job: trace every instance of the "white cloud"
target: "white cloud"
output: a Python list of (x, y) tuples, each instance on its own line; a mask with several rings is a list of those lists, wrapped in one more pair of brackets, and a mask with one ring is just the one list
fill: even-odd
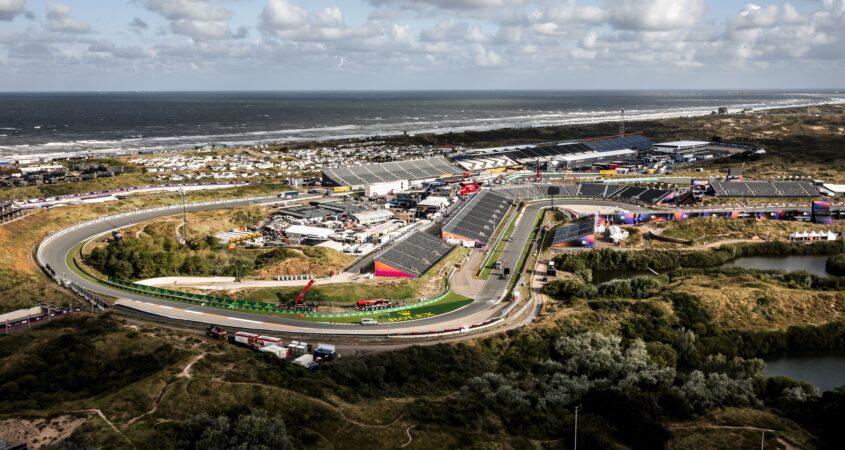
[(9, 21), (13, 20), (16, 16), (25, 13), (26, 4), (25, 0), (0, 0), (0, 21)]
[(300, 28), (306, 25), (308, 17), (308, 13), (305, 9), (290, 3), (286, 0), (268, 0), (267, 4), (264, 8), (261, 16), (264, 26), (273, 31), (282, 30), (291, 30)]
[(55, 2), (48, 2), (46, 16), (48, 21), (47, 26), (49, 30), (53, 31), (71, 33), (78, 33), (80, 34), (89, 33), (93, 30), (90, 25), (81, 19), (74, 17), (72, 9), (66, 4)]
[(235, 33), (231, 30), (228, 22), (232, 13), (220, 6), (212, 3), (208, 0), (144, 0), (143, 5), (146, 9), (159, 15), (169, 21), (170, 29), (173, 33), (189, 37), (195, 41), (238, 39), (244, 38), (248, 33), (247, 28), (239, 28)]
[(610, 22), (613, 26), (621, 29), (642, 30), (673, 30), (691, 27), (695, 25), (700, 17), (708, 10), (705, 0), (608, 0), (607, 6)]
[(765, 28), (773, 26), (778, 20), (778, 6), (774, 5), (763, 7), (753, 4), (747, 4), (739, 13), (734, 25), (739, 29), (744, 29)]

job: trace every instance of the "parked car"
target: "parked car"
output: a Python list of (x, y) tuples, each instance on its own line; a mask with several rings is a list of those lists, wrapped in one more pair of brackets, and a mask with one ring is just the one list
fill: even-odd
[(363, 318), (360, 323), (364, 326), (374, 325), (378, 325), (378, 323), (375, 319), (371, 318)]

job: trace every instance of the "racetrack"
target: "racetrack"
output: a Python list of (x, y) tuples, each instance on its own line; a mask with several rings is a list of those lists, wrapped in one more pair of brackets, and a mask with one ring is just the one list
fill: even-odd
[[(116, 304), (122, 307), (175, 320), (200, 323), (213, 323), (229, 327), (281, 333), (374, 336), (436, 332), (484, 323), (500, 316), (510, 302), (501, 302), (507, 291), (511, 278), (519, 274), (512, 273), (507, 277), (500, 276), (500, 271), (496, 271), (488, 278), (474, 302), (460, 309), (440, 315), (411, 321), (364, 327), (356, 324), (337, 324), (322, 322), (311, 322), (264, 314), (259, 314), (193, 305), (128, 292), (99, 284), (77, 273), (68, 265), (68, 255), (79, 244), (112, 231), (166, 216), (181, 214), (182, 207), (177, 205), (106, 217), (69, 228), (48, 237), (38, 246), (37, 257), (39, 264), (52, 269), (58, 281), (70, 281), (89, 291), (120, 299)], [(530, 203), (524, 208), (511, 237), (500, 257), (504, 266), (514, 271), (528, 241), (540, 211), (553, 205), (585, 212), (599, 208), (613, 208), (645, 212), (644, 208), (607, 200), (583, 200), (545, 199)], [(274, 196), (226, 201), (191, 204), (185, 207), (187, 212), (239, 207), (257, 204), (287, 203)]]

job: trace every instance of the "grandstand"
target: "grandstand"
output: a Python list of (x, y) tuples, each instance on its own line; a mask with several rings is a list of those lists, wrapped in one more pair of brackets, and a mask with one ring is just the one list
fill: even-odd
[(594, 198), (606, 198), (610, 197), (620, 189), (620, 187), (616, 185), (612, 185), (595, 183), (583, 183), (578, 186), (578, 191), (574, 194), (579, 197)]
[(647, 204), (651, 205), (674, 200), (675, 190), (659, 189), (625, 185), (616, 185), (592, 183), (582, 184), (541, 184), (496, 188), (495, 193), (519, 200), (531, 200), (551, 197), (548, 190), (553, 187), (559, 188), (554, 197), (564, 198), (568, 197), (595, 198), (608, 198), (633, 203)]
[(375, 276), (418, 278), (450, 252), (453, 246), (440, 239), (426, 230), (422, 230), (412, 234), (375, 258)]
[(648, 150), (652, 148), (654, 144), (651, 140), (641, 135), (631, 135), (619, 137), (590, 139), (581, 142), (591, 150), (601, 152), (626, 149), (637, 150)]
[(555, 231), (551, 247), (555, 248), (584, 247), (592, 248), (595, 244), (595, 227), (596, 217), (593, 215), (588, 215), (577, 219), (570, 223)]
[(510, 207), (513, 201), (507, 194), (504, 195), (496, 191), (485, 190), (478, 194), (443, 226), (442, 237), (446, 239), (454, 239), (463, 241), (474, 242), (478, 245), (485, 246)]
[(608, 153), (607, 157), (620, 157), (628, 153), (613, 153), (631, 149), (634, 155), (636, 151), (651, 149), (654, 144), (647, 138), (640, 135), (631, 136), (598, 138), (581, 141), (568, 142), (548, 145), (534, 145), (516, 149), (512, 147), (495, 149), (488, 151), (471, 151), (457, 157), (458, 161), (471, 158), (475, 159), (484, 158), (504, 157), (520, 164), (530, 164), (539, 162), (547, 162), (568, 155), (576, 161), (585, 158), (599, 160), (602, 153)]
[(675, 191), (664, 189), (657, 189), (634, 186), (624, 186), (609, 197), (611, 198), (633, 203), (654, 204), (660, 203), (674, 198)]
[(430, 158), (382, 163), (348, 167), (323, 168), (323, 178), (324, 184), (331, 185), (349, 186), (355, 189), (360, 189), (368, 185), (405, 180), (411, 182), (435, 179), (447, 176), (453, 176), (463, 173), (462, 169), (456, 166), (448, 159), (444, 157)]
[(818, 197), (820, 194), (811, 182), (785, 181), (726, 181), (713, 179), (709, 181), (710, 185), (709, 192), (714, 195), (720, 197), (770, 197), (774, 198), (781, 197)]

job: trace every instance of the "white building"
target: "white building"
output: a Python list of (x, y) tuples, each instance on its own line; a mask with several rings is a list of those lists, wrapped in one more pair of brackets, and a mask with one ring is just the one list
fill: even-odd
[(669, 154), (691, 154), (705, 149), (710, 146), (710, 142), (704, 141), (695, 141), (686, 140), (682, 141), (677, 141), (654, 144), (653, 150), (657, 152)]
[(362, 225), (376, 224), (386, 222), (395, 218), (394, 214), (388, 210), (380, 209), (378, 210), (371, 210), (353, 214), (352, 215), (353, 220)]
[(364, 192), (367, 197), (377, 197), (386, 195), (392, 192), (402, 192), (408, 190), (409, 184), (409, 180), (400, 180), (396, 181), (393, 181), (368, 184), (364, 187)]
[(601, 151), (593, 151), (567, 154), (554, 157), (553, 164), (555, 162), (563, 168), (569, 168), (583, 165), (620, 159), (632, 158), (636, 157), (637, 152), (630, 149), (618, 149), (620, 150)]
[(327, 240), (334, 232), (333, 230), (325, 228), (305, 226), (301, 225), (293, 225), (284, 230), (286, 235), (291, 238), (311, 238)]

